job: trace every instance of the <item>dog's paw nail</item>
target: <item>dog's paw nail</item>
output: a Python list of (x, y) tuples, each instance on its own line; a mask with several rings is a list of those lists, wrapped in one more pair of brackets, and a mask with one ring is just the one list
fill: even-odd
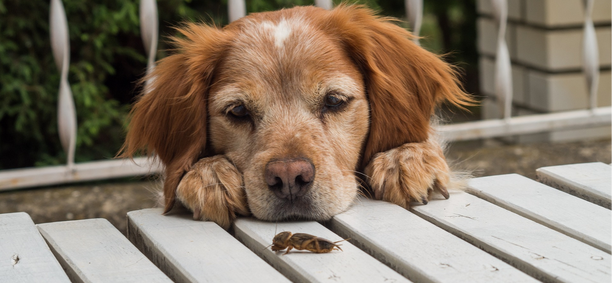
[(426, 196), (422, 196), (421, 199), (421, 203), (425, 205), (428, 204), (428, 200)]
[(436, 190), (441, 193), (443, 197), (444, 196), (445, 199), (449, 199), (450, 196), (446, 188), (440, 184), (438, 180), (437, 180), (433, 182), (435, 183), (434, 184), (435, 190)]
[(441, 188), (440, 191), (440, 192), (444, 197), (445, 199), (449, 199), (450, 196), (448, 192), (445, 188)]
[(198, 207), (197, 207), (193, 209), (193, 219), (196, 220), (200, 220), (201, 218), (201, 209)]

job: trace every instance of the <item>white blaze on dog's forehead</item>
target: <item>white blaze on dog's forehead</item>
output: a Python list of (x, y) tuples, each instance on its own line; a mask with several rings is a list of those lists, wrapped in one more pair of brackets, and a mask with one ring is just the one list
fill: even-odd
[(260, 23), (260, 28), (269, 34), (273, 38), (274, 42), (276, 48), (280, 49), (284, 47), (285, 42), (293, 32), (301, 26), (303, 27), (305, 24), (301, 17), (293, 17), (288, 19), (282, 18), (279, 23), (274, 23), (269, 21), (265, 21)]
[(274, 33), (275, 42), (275, 46), (278, 48), (282, 48), (283, 46), (284, 41), (288, 38), (292, 31), (291, 27), (289, 25), (286, 20), (283, 19), (277, 26)]

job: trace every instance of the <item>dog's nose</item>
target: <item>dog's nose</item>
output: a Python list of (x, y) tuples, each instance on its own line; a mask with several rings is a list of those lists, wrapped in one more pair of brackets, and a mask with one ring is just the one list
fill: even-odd
[(315, 168), (311, 161), (304, 159), (285, 159), (272, 161), (267, 164), (265, 170), (265, 179), (269, 189), (273, 191), (278, 198), (285, 199), (292, 201), (299, 197), (303, 196), (311, 187), (315, 176)]

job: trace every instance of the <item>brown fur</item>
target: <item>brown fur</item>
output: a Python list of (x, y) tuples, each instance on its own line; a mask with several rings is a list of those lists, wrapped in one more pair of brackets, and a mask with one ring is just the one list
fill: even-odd
[[(166, 212), (171, 209), (176, 197), (195, 213), (196, 218), (213, 220), (225, 227), (239, 214), (253, 214), (260, 219), (273, 220), (296, 218), (325, 220), (349, 207), (357, 193), (357, 177), (364, 177), (377, 197), (407, 207), (410, 201), (425, 202), (433, 188), (445, 193), (450, 173), (440, 146), (431, 137), (430, 119), (436, 105), (444, 101), (459, 105), (469, 104), (473, 100), (458, 87), (455, 70), (439, 58), (413, 43), (411, 34), (393, 23), (391, 19), (378, 17), (364, 7), (342, 5), (331, 11), (310, 7), (301, 7), (274, 12), (253, 14), (220, 29), (203, 25), (190, 24), (179, 30), (186, 38), (174, 38), (178, 53), (161, 60), (151, 76), (154, 81), (133, 108), (130, 127), (123, 150), (123, 156), (132, 156), (141, 149), (158, 156), (167, 167), (164, 188)], [(274, 160), (304, 158), (313, 162), (316, 174), (312, 187), (298, 203), (289, 203), (279, 199), (268, 189), (263, 177), (266, 164)], [(348, 99), (341, 111), (329, 112), (321, 105), (330, 92)], [(227, 113), (235, 105), (246, 105), (251, 119), (238, 122)]]
[(454, 69), (432, 53), (426, 51), (412, 42), (413, 36), (407, 31), (393, 23), (394, 19), (375, 16), (372, 11), (354, 6), (342, 6), (331, 12), (329, 19), (321, 23), (340, 39), (342, 43), (365, 75), (371, 113), (370, 133), (364, 150), (361, 166), (365, 167), (374, 154), (395, 148), (405, 143), (422, 142), (428, 139), (430, 128), (430, 119), (434, 112), (434, 107), (445, 100), (456, 105), (465, 105), (472, 102), (471, 98), (461, 89)]
[(203, 153), (206, 143), (206, 112), (207, 102), (206, 95), (212, 79), (215, 66), (221, 57), (222, 53), (230, 38), (229, 34), (212, 27), (190, 24), (179, 30), (186, 38), (173, 38), (179, 52), (160, 60), (155, 71), (143, 80), (153, 80), (148, 87), (149, 93), (143, 93), (132, 109), (130, 127), (122, 151), (121, 157), (131, 157), (143, 149), (149, 155), (156, 154), (166, 167), (166, 173), (164, 186), (165, 204), (165, 212), (169, 211), (174, 203), (176, 187), (183, 176)]

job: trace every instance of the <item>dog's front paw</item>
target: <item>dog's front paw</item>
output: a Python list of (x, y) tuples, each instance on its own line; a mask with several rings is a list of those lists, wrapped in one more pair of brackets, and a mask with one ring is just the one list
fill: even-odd
[(182, 179), (176, 191), (177, 198), (188, 208), (192, 211), (194, 219), (214, 221), (222, 227), (228, 229), (235, 218), (236, 214), (245, 215), (249, 214), (246, 196), (244, 190), (242, 174), (237, 169), (228, 159), (221, 155), (204, 158), (195, 163), (191, 169)]
[(449, 195), (446, 189), (450, 178), (450, 170), (446, 162), (441, 146), (430, 140), (419, 143), (408, 143), (385, 152), (378, 153), (370, 162), (363, 173), (370, 177), (369, 183), (374, 193), (374, 197), (397, 204), (405, 208), (409, 208), (409, 204), (412, 200), (426, 205), (429, 200), (432, 192), (437, 191), (448, 199)]

